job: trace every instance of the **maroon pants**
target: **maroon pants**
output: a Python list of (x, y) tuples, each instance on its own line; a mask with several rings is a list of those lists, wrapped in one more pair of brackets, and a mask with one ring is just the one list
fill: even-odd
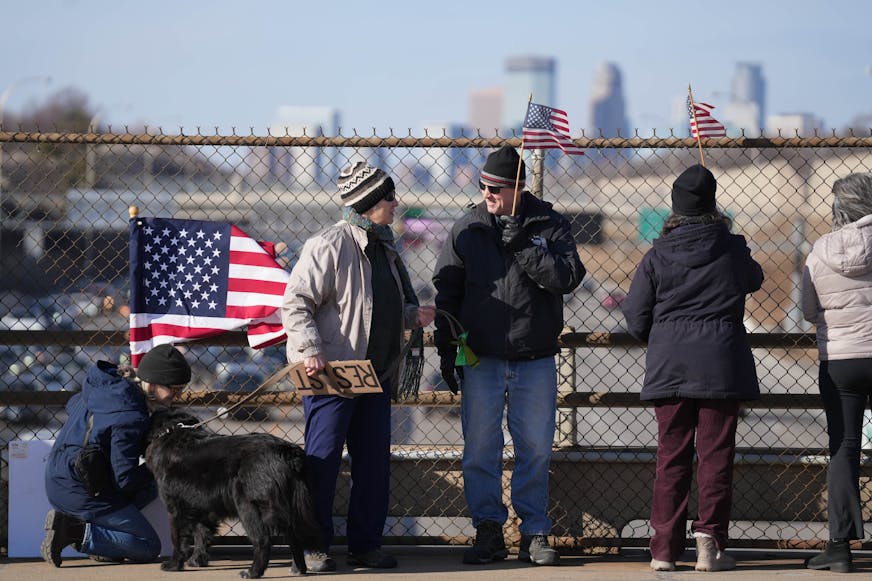
[(726, 548), (731, 509), (735, 441), (739, 404), (739, 400), (721, 400), (674, 398), (655, 401), (655, 413), (658, 425), (658, 439), (657, 462), (650, 521), (654, 532), (649, 544), (652, 558), (664, 561), (676, 561), (684, 551), (687, 539), (686, 522), (693, 472), (694, 448), (694, 434), (698, 455), (697, 478), (698, 496), (698, 515), (691, 525), (691, 531), (709, 534), (714, 538), (719, 549)]

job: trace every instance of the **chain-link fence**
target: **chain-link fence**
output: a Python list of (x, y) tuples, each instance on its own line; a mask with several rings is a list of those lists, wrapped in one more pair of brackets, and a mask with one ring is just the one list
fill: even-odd
[[(7, 509), (8, 443), (15, 440), (52, 439), (65, 419), (63, 404), (79, 386), (86, 366), (98, 358), (117, 361), (128, 356), (127, 206), (138, 205), (140, 215), (230, 221), (257, 239), (279, 242), (279, 258), (290, 269), (304, 240), (341, 215), (334, 180), (347, 160), (362, 158), (389, 171), (396, 183), (401, 206), (394, 230), (422, 303), (433, 303), (432, 268), (453, 221), (480, 198), (477, 173), (491, 149), (518, 139), (353, 136), (348, 138), (0, 132), (0, 435), (4, 449), (0, 508)], [(694, 141), (681, 139), (580, 139), (585, 157), (525, 151), (533, 190), (570, 218), (588, 275), (579, 290), (566, 297), (564, 349), (560, 359), (559, 423), (552, 466), (551, 513), (558, 542), (577, 547), (646, 545), (657, 431), (652, 409), (637, 400), (644, 371), (644, 348), (623, 333), (619, 307), (635, 268), (668, 214), (671, 181), (700, 157)], [(765, 285), (748, 300), (746, 317), (764, 398), (743, 409), (739, 425), (732, 535), (736, 546), (809, 546), (826, 537), (826, 427), (817, 395), (816, 349), (797, 306), (800, 270), (811, 243), (828, 229), (831, 183), (850, 172), (872, 171), (872, 137), (713, 140), (705, 150), (705, 161), (719, 179), (718, 200), (765, 270)], [(462, 446), (458, 403), (441, 382), (435, 350), (429, 349), (419, 397), (393, 406), (392, 500), (387, 535), (395, 542), (464, 542), (473, 531), (463, 499), (459, 460)], [(196, 377), (184, 403), (202, 418), (230, 405), (285, 363), (282, 346), (254, 352), (238, 333), (186, 346)], [(260, 395), (210, 425), (222, 433), (265, 431), (302, 444), (302, 410), (294, 393), (281, 390)], [(865, 457), (861, 478), (864, 504), (872, 500), (872, 468)], [(872, 414), (866, 419), (864, 449), (872, 454)], [(506, 494), (512, 467), (512, 445), (506, 450)], [(336, 513), (344, 514), (347, 498), (340, 492)], [(238, 536), (243, 531), (231, 522), (224, 534)], [(507, 531), (517, 534), (514, 520)]]

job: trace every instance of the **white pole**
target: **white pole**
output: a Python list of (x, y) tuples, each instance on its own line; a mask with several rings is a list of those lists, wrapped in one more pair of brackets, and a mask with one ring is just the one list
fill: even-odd
[[(88, 189), (95, 189), (97, 180), (96, 171), (96, 145), (89, 143), (86, 145), (85, 168), (85, 187)], [(99, 129), (99, 124), (102, 114), (99, 110), (92, 117), (89, 122), (88, 129), (88, 133), (93, 134)]]

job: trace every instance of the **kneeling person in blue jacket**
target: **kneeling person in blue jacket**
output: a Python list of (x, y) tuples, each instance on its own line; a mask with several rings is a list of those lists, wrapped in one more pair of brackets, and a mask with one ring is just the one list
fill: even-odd
[[(149, 425), (149, 406), (169, 406), (191, 380), (191, 367), (180, 352), (168, 343), (153, 348), (143, 356), (136, 373), (142, 383), (136, 384), (131, 374), (108, 362), (100, 360), (89, 370), (81, 391), (72, 397), (66, 406), (68, 418), (59, 433), (47, 461), (45, 475), (46, 492), (53, 509), (48, 512), (45, 524), (46, 533), (41, 548), (42, 558), (57, 567), (62, 563), (61, 551), (69, 546), (98, 560), (115, 561), (151, 562), (160, 555), (161, 539), (139, 510), (157, 497), (155, 480), (144, 464), (140, 464), (145, 435)], [(88, 490), (75, 461), (86, 445), (97, 448), (106, 460), (105, 484), (100, 491)]]

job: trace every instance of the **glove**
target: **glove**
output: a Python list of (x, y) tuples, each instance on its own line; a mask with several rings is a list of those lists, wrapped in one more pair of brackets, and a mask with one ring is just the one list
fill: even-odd
[(498, 217), (503, 226), (501, 240), (504, 247), (511, 252), (517, 252), (528, 246), (530, 242), (524, 229), (516, 217), (507, 215), (503, 215)]
[[(460, 390), (460, 384), (462, 384), (463, 378), (463, 368), (454, 366), (454, 357), (443, 356), (440, 360), (440, 369), (442, 377), (452, 394), (456, 395)], [(460, 381), (458, 383), (458, 377)]]

